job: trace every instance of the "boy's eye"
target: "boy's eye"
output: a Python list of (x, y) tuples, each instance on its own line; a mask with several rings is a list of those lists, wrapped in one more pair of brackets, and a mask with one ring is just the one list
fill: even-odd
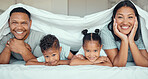
[(94, 52), (97, 52), (97, 50), (94, 50)]
[(52, 56), (55, 56), (57, 54), (52, 54)]
[(50, 56), (45, 56), (47, 58)]

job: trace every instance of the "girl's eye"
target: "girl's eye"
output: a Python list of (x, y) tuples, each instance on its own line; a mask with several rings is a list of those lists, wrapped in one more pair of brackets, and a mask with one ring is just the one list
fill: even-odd
[(52, 54), (52, 56), (55, 56), (57, 54)]
[(45, 56), (47, 58), (50, 56)]
[(89, 52), (91, 51), (87, 50), (85, 51)]

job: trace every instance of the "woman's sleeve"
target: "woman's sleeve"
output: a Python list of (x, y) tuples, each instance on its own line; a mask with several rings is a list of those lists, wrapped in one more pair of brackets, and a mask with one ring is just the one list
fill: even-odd
[(101, 48), (106, 49), (112, 49), (117, 48), (116, 42), (111, 32), (111, 30), (110, 32), (106, 26), (101, 30), (101, 39), (103, 47)]

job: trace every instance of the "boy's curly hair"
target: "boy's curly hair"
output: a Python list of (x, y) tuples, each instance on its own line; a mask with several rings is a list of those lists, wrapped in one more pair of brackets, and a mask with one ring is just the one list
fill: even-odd
[(53, 48), (51, 47), (58, 49), (60, 48), (59, 41), (54, 35), (49, 34), (45, 36), (40, 40), (40, 47), (42, 52), (49, 49), (49, 48)]

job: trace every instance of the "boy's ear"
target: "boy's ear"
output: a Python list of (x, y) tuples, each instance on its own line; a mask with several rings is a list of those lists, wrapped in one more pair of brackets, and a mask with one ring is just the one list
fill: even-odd
[(60, 47), (59, 51), (60, 49), (60, 54), (62, 50), (62, 47)]

